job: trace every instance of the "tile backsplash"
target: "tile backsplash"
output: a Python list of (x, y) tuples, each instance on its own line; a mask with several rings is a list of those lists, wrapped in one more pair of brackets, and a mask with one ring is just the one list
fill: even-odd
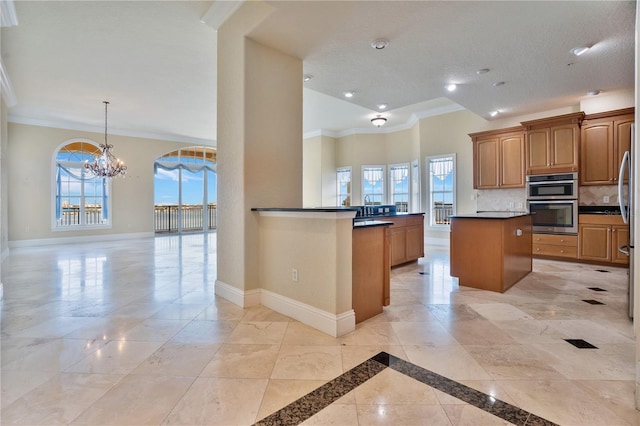
[(479, 190), (476, 192), (477, 198), (477, 211), (527, 211), (526, 194), (525, 188), (514, 188), (512, 189)]
[[(476, 198), (477, 211), (525, 211), (528, 209), (526, 195), (526, 190), (523, 188), (516, 188), (512, 189), (476, 190)], [(579, 186), (579, 205), (586, 206), (618, 206), (617, 185), (604, 185), (602, 186)], [(604, 202), (605, 197), (609, 197), (609, 203)]]
[[(618, 189), (617, 185), (604, 185), (602, 186), (583, 186), (579, 187), (579, 205), (586, 206), (605, 206), (609, 205), (614, 206), (618, 206)], [(604, 201), (605, 197), (609, 198), (608, 204)]]

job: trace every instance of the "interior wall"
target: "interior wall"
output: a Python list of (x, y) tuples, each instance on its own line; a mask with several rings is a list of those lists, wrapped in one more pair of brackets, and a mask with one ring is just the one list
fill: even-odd
[(8, 134), (7, 111), (7, 107), (3, 99), (0, 103), (1, 112), (0, 110), (0, 261), (9, 256), (8, 215)]
[(322, 205), (322, 165), (323, 161), (322, 150), (322, 136), (316, 136), (303, 140), (303, 207), (310, 207)]
[(336, 141), (334, 138), (326, 136), (322, 136), (321, 141), (321, 156), (322, 160), (321, 171), (321, 186), (322, 196), (319, 204), (314, 205), (317, 206), (335, 206), (337, 203), (336, 167)]
[(158, 156), (187, 145), (175, 142), (109, 135), (109, 142), (113, 144), (115, 153), (128, 167), (126, 177), (112, 180), (111, 228), (105, 229), (67, 230), (63, 231), (52, 229), (53, 222), (54, 154), (57, 148), (66, 141), (77, 138), (88, 139), (101, 144), (105, 138), (103, 134), (21, 124), (9, 123), (8, 128), (7, 182), (12, 182), (8, 195), (8, 223), (10, 224), (8, 238), (10, 245), (20, 241), (99, 235), (153, 232), (154, 190), (154, 161)]

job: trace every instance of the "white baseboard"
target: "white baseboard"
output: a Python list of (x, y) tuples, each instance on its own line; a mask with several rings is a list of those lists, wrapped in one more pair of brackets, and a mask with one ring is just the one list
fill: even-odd
[(355, 330), (355, 313), (352, 309), (340, 314), (333, 314), (295, 300), (264, 289), (250, 290), (246, 292), (216, 279), (215, 288), (215, 294), (241, 307), (255, 306), (260, 304), (277, 312), (295, 319), (309, 326), (335, 337), (341, 336)]
[(222, 297), (240, 307), (248, 307), (260, 305), (260, 289), (250, 290), (245, 292), (233, 286), (216, 279), (215, 286), (215, 294)]
[(92, 235), (68, 237), (52, 238), (39, 239), (21, 240), (9, 241), (9, 248), (18, 248), (33, 247), (53, 245), (94, 242), (98, 239), (101, 241), (111, 241), (131, 239), (137, 239), (154, 237), (156, 233), (150, 232), (141, 232), (137, 233), (130, 233), (108, 234)]
[(355, 330), (355, 313), (352, 309), (340, 314), (333, 314), (276, 293), (262, 289), (260, 291), (260, 300), (262, 305), (282, 314), (288, 316), (334, 337), (338, 337)]

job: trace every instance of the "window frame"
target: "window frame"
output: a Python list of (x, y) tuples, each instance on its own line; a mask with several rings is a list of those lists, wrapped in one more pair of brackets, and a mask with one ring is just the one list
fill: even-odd
[(427, 224), (430, 229), (445, 230), (450, 229), (450, 224), (438, 224), (434, 222), (433, 205), (433, 177), (431, 171), (431, 161), (442, 159), (451, 158), (452, 162), (452, 190), (450, 191), (452, 195), (452, 200), (451, 215), (455, 215), (457, 207), (456, 178), (457, 170), (456, 153), (428, 156), (425, 159), (425, 165), (427, 184), (427, 189), (426, 193), (427, 197), (427, 208), (428, 222)]
[(410, 204), (411, 212), (416, 213), (420, 212), (421, 208), (421, 182), (420, 163), (419, 159), (411, 161), (410, 172)]
[[(103, 186), (106, 193), (106, 209), (109, 213), (103, 224), (84, 224), (86, 217), (84, 213), (85, 187), (84, 178), (83, 180), (80, 193), (79, 215), (80, 223), (76, 225), (70, 225), (62, 226), (58, 225), (57, 214), (57, 205), (58, 189), (57, 180), (58, 162), (57, 157), (60, 151), (68, 145), (75, 143), (84, 143), (93, 146), (100, 151), (99, 143), (91, 139), (85, 138), (74, 138), (59, 144), (53, 152), (51, 168), (51, 206), (50, 210), (51, 218), (51, 232), (63, 232), (83, 230), (112, 229), (113, 225), (112, 214), (113, 216), (112, 203), (112, 186), (111, 179), (103, 178)], [(78, 166), (84, 172), (83, 162), (67, 162)], [(104, 203), (102, 205), (104, 210)]]
[(342, 194), (340, 190), (341, 188), (340, 181), (338, 177), (341, 172), (347, 172), (348, 170), (349, 176), (349, 181), (348, 190), (345, 197), (349, 200), (349, 204), (344, 206), (351, 206), (352, 197), (352, 193), (353, 175), (351, 166), (345, 166), (336, 168), (336, 206), (343, 206), (342, 201)]
[(380, 205), (385, 205), (387, 201), (386, 175), (386, 165), (361, 165), (361, 195), (362, 205), (376, 205), (374, 204), (365, 204), (365, 196), (369, 194), (365, 194), (365, 178), (364, 174), (366, 169), (375, 168), (380, 168), (382, 173), (381, 175), (382, 177), (382, 194), (370, 194), (372, 195), (381, 195), (381, 201)]
[[(396, 194), (402, 195), (406, 195), (407, 203), (407, 208), (406, 212), (411, 212), (411, 167), (410, 163), (399, 163), (388, 165), (388, 203), (391, 205), (396, 205), (395, 198)], [(395, 193), (394, 183), (392, 177), (392, 172), (394, 168), (399, 168), (402, 167), (406, 168), (407, 174), (407, 193)], [(403, 212), (401, 209), (397, 212)]]

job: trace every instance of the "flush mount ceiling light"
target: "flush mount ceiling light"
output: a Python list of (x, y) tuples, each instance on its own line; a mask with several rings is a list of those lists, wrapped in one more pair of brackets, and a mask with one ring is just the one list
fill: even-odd
[(586, 46), (582, 46), (580, 47), (572, 48), (570, 52), (576, 56), (580, 56), (581, 55), (590, 49), (590, 47)]
[(385, 103), (381, 103), (377, 105), (377, 107), (379, 110), (383, 110), (387, 108), (388, 105)]
[(447, 84), (445, 87), (447, 91), (452, 92), (456, 90), (457, 86), (456, 84), (452, 83), (451, 84)]
[(485, 74), (489, 72), (490, 70), (487, 68), (483, 68), (485, 69), (481, 69), (476, 72), (479, 75)]
[(385, 39), (377, 39), (371, 42), (371, 47), (377, 50), (381, 50), (385, 48), (389, 45), (389, 41)]
[(494, 117), (501, 111), (497, 110), (493, 110), (495, 111), (492, 111), (488, 114), (492, 117)]
[(506, 83), (503, 81), (499, 81), (492, 84), (494, 85), (492, 86), (497, 87), (502, 86)]
[(353, 91), (346, 91), (342, 93), (345, 98), (352, 98), (355, 94), (355, 92)]
[(313, 80), (313, 75), (309, 74), (305, 74), (304, 76), (303, 74), (303, 82), (307, 82), (311, 80), (312, 78)]
[(587, 94), (590, 96), (596, 96), (600, 94), (601, 92), (602, 91), (597, 89), (595, 90), (589, 91)]
[(372, 124), (379, 128), (386, 123), (387, 119), (384, 117), (380, 115), (377, 115), (377, 116), (371, 119)]
[(107, 109), (109, 102), (103, 101), (105, 105), (105, 133), (104, 144), (100, 144), (101, 154), (102, 155), (94, 157), (94, 162), (85, 161), (84, 168), (95, 176), (105, 178), (111, 178), (125, 175), (127, 168), (122, 161), (117, 158), (112, 154), (111, 150), (114, 146), (107, 143)]

